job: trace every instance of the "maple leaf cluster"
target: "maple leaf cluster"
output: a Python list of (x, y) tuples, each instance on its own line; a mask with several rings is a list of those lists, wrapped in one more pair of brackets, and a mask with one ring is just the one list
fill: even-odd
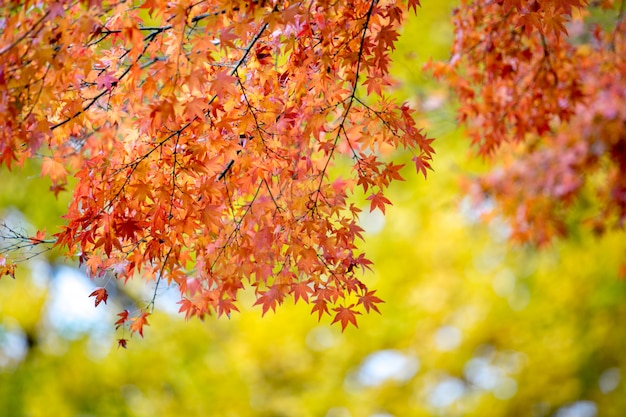
[[(138, 277), (178, 286), (181, 296), (180, 309), (187, 317), (236, 312), (238, 295), (245, 287), (252, 288), (264, 314), (290, 298), (312, 304), (319, 317), (330, 315), (345, 328), (362, 311), (376, 310), (381, 301), (356, 275), (372, 264), (356, 246), (363, 233), (357, 222), (360, 209), (348, 201), (355, 186), (363, 189), (376, 210), (392, 203), (383, 194), (392, 181), (402, 179), (398, 166), (384, 159), (390, 149), (407, 149), (414, 153), (416, 166), (425, 176), (433, 153), (430, 140), (416, 127), (410, 108), (384, 95), (385, 87), (390, 86), (389, 58), (406, 12), (419, 6), (419, 1), (249, 1), (215, 0), (198, 2), (157, 0), (126, 2), (61, 0), (48, 2), (13, 1), (3, 12), (0, 34), (0, 162), (10, 168), (43, 154), (42, 174), (51, 179), (54, 194), (64, 191), (69, 174), (77, 178), (63, 228), (56, 236), (56, 246), (77, 257), (93, 277), (109, 274), (123, 281)], [(351, 178), (332, 178), (328, 170), (340, 155), (354, 162)], [(147, 311), (136, 317), (123, 316), (118, 324), (142, 335)], [(103, 287), (93, 292), (97, 304), (107, 301), (108, 293)]]
[(567, 216), (578, 201), (592, 201), (595, 209), (587, 223), (597, 233), (614, 226), (622, 227), (626, 219), (626, 61), (626, 21), (623, 1), (546, 0), (542, 1), (501, 0), (462, 1), (455, 13), (456, 34), (451, 62), (431, 66), (434, 73), (450, 82), (459, 100), (459, 118), (467, 127), (479, 154), (487, 157), (498, 156), (497, 168), (470, 185), (468, 190), (478, 204), (493, 198), (512, 226), (512, 240), (542, 245), (567, 234)]

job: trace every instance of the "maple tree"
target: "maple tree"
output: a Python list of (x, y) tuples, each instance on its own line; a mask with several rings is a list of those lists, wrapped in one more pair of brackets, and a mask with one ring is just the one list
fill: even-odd
[[(289, 297), (312, 304), (320, 316), (336, 312), (335, 321), (356, 324), (357, 308), (374, 309), (380, 301), (356, 275), (371, 264), (354, 242), (363, 236), (357, 221), (360, 210), (347, 199), (358, 186), (371, 198), (371, 207), (383, 211), (390, 202), (383, 194), (391, 181), (401, 180), (400, 166), (384, 160), (390, 149), (405, 148), (413, 151), (418, 167), (427, 167), (433, 152), (429, 140), (416, 126), (410, 108), (386, 96), (382, 90), (392, 82), (388, 74), (390, 54), (407, 10), (419, 6), (418, 0), (400, 2), (178, 1), (113, 2), (91, 1), (4, 2), (0, 57), (1, 111), (0, 161), (9, 168), (37, 155), (43, 157), (42, 174), (50, 178), (55, 195), (65, 190), (70, 172), (76, 179), (65, 225), (53, 243), (79, 259), (92, 277), (108, 275), (124, 282), (134, 277), (177, 285), (181, 292), (180, 310), (188, 317), (237, 312), (237, 295), (246, 285), (253, 288), (264, 315)], [(353, 161), (352, 175), (346, 179), (331, 177), (329, 169), (340, 154)], [(118, 323), (141, 335), (152, 303), (137, 316)], [(96, 306), (108, 297), (106, 285), (93, 291)], [(3, 274), (12, 274), (14, 266), (2, 257)]]
[[(434, 152), (431, 141), (416, 125), (411, 108), (390, 98), (384, 91), (394, 83), (389, 75), (390, 55), (406, 12), (419, 6), (418, 0), (398, 1), (176, 1), (114, 2), (85, 0), (36, 3), (20, 1), (4, 2), (0, 49), (0, 161), (9, 168), (33, 157), (42, 157), (42, 174), (50, 178), (55, 195), (65, 190), (70, 173), (77, 179), (63, 230), (55, 235), (54, 245), (77, 257), (92, 276), (109, 276), (124, 282), (134, 277), (177, 285), (181, 292), (180, 310), (187, 317), (237, 312), (237, 297), (245, 286), (252, 287), (263, 315), (291, 297), (313, 305), (312, 313), (331, 316), (345, 328), (363, 311), (378, 310), (379, 299), (356, 275), (371, 263), (356, 245), (363, 233), (357, 222), (360, 209), (349, 199), (357, 186), (365, 192), (371, 210), (383, 211), (391, 202), (384, 194), (391, 182), (401, 180), (400, 166), (388, 160), (393, 149), (413, 151), (416, 170), (426, 176)], [(451, 62), (433, 64), (433, 72), (453, 85), (460, 102), (459, 113), (481, 155), (490, 156), (505, 147), (503, 167), (478, 182), (471, 190), (478, 199), (496, 197), (513, 224), (514, 238), (542, 243), (565, 232), (563, 214), (582, 192), (587, 172), (604, 175), (597, 188), (602, 209), (593, 226), (598, 230), (626, 218), (625, 143), (623, 0), (586, 3), (579, 0), (462, 1), (455, 14), (456, 35)], [(154, 300), (146, 308), (118, 323), (140, 334)], [(341, 155), (352, 160), (352, 174), (346, 179), (331, 176), (332, 163)], [(597, 8), (618, 14), (610, 23), (592, 21)], [(0, 254), (0, 273), (12, 275), (16, 265)], [(93, 292), (97, 304), (108, 299), (105, 286)], [(50, 244), (40, 235), (34, 243)]]
[(433, 72), (450, 83), (459, 101), (459, 121), (465, 125), (479, 154), (488, 157), (497, 156), (499, 164), (491, 173), (467, 185), (478, 205), (495, 198), (499, 210), (512, 226), (512, 240), (544, 245), (555, 237), (566, 236), (568, 215), (578, 206), (594, 207), (586, 213), (585, 223), (598, 233), (616, 226), (621, 228), (626, 220), (626, 86), (626, 35), (625, 2), (621, 0), (586, 1), (578, 0), (525, 1), (519, 0), (481, 1), (472, 2), (464, 0), (456, 10), (454, 21), (456, 34), (450, 62), (432, 64)]

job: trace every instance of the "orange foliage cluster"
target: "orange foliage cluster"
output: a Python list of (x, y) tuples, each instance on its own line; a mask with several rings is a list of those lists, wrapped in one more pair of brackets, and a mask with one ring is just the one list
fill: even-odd
[[(249, 0), (171, 1), (157, 0), (129, 2), (60, 0), (47, 2), (15, 1), (3, 2), (0, 36), (0, 161), (9, 168), (43, 152), (42, 174), (50, 177), (54, 194), (64, 190), (69, 172), (77, 179), (63, 230), (56, 235), (56, 244), (78, 258), (92, 276), (110, 275), (124, 281), (135, 277), (178, 285), (181, 294), (180, 309), (187, 317), (236, 312), (238, 295), (245, 286), (253, 288), (264, 314), (290, 297), (313, 305), (313, 312), (330, 315), (344, 327), (355, 323), (359, 310), (368, 311), (381, 302), (356, 275), (371, 263), (354, 245), (363, 233), (357, 222), (359, 209), (347, 200), (355, 186), (363, 188), (374, 209), (386, 210), (384, 192), (392, 180), (401, 180), (398, 166), (382, 158), (391, 149), (406, 148), (414, 153), (416, 166), (425, 174), (432, 154), (431, 142), (416, 128), (410, 108), (383, 95), (384, 88), (391, 84), (388, 59), (407, 10), (416, 9), (420, 1), (307, 1)], [(329, 168), (340, 154), (354, 162), (351, 178), (331, 178)], [(147, 312), (129, 319), (127, 311), (118, 324), (142, 335)], [(105, 288), (94, 291), (96, 305), (108, 298)]]
[(586, 183), (590, 185), (597, 209), (589, 224), (597, 232), (616, 225), (622, 227), (626, 218), (626, 83), (626, 35), (625, 2), (608, 0), (588, 2), (577, 0), (555, 0), (533, 1), (512, 0), (463, 2), (455, 14), (456, 35), (452, 59), (448, 64), (435, 67), (435, 73), (450, 81), (460, 101), (459, 120), (466, 124), (480, 155), (489, 156), (501, 152), (501, 166), (481, 179), (471, 191), (479, 202), (493, 197), (512, 224), (514, 240), (544, 245), (554, 237), (565, 235), (567, 214), (584, 193)]

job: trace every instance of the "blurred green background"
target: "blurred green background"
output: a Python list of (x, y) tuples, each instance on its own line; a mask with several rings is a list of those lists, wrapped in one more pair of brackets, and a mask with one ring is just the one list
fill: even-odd
[[(245, 308), (230, 318), (185, 321), (176, 311), (174, 290), (161, 289), (145, 338), (132, 337), (128, 350), (117, 349), (113, 329), (116, 314), (127, 306), (127, 297), (148, 301), (153, 289), (131, 283), (126, 292), (94, 310), (89, 294), (94, 287), (79, 271), (64, 265), (52, 253), (20, 265), (15, 281), (5, 276), (0, 282), (0, 416), (292, 416), (355, 417), (448, 416), (527, 416), (585, 417), (626, 415), (626, 283), (617, 276), (626, 246), (623, 232), (599, 238), (580, 232), (541, 251), (507, 244), (507, 223), (496, 219), (487, 224), (478, 222), (479, 212), (471, 208), (459, 190), (459, 179), (485, 171), (480, 161), (471, 158), (468, 142), (456, 128), (445, 86), (436, 85), (421, 69), (427, 58), (446, 59), (453, 34), (450, 19), (453, 1), (428, 2), (408, 23), (395, 53), (394, 74), (402, 81), (394, 94), (412, 102), (425, 115), (421, 123), (436, 140), (435, 172), (425, 181), (412, 172), (409, 154), (397, 156), (408, 164), (403, 173), (408, 181), (395, 184), (388, 194), (393, 203), (386, 217), (365, 210), (361, 220), (367, 232), (364, 248), (376, 266), (364, 279), (387, 302), (381, 306), (382, 315), (360, 316), (359, 329), (348, 328), (345, 333), (309, 314), (310, 306), (287, 304), (263, 319), (251, 301), (242, 300)], [(39, 166), (32, 164), (19, 173), (1, 170), (0, 210), (5, 221), (24, 226), (30, 233), (45, 227), (53, 233), (70, 196), (63, 192), (57, 201), (47, 190), (50, 183), (39, 178)]]

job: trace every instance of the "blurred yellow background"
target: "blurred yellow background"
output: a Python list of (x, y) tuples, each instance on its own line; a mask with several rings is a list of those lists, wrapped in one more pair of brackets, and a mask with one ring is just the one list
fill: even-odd
[[(470, 155), (469, 143), (455, 127), (454, 115), (446, 87), (435, 84), (421, 69), (427, 58), (446, 59), (452, 38), (450, 15), (454, 1), (427, 2), (407, 24), (395, 54), (394, 74), (402, 81), (394, 94), (414, 104), (423, 114), (422, 124), (435, 141), (434, 171), (426, 181), (413, 172), (409, 155), (396, 155), (408, 165), (402, 172), (408, 181), (395, 184), (387, 195), (394, 203), (385, 216), (369, 212), (363, 200), (362, 224), (367, 232), (363, 247), (376, 266), (364, 279), (385, 301), (380, 312), (359, 318), (359, 329), (349, 328), (342, 334), (338, 326), (310, 315), (310, 306), (287, 304), (261, 319), (261, 308), (242, 298), (243, 311), (228, 318), (185, 321), (177, 312), (174, 290), (161, 289), (144, 338), (132, 337), (127, 350), (116, 348), (113, 321), (128, 301), (125, 295), (112, 296), (108, 304), (93, 308), (92, 283), (52, 253), (20, 265), (15, 281), (5, 276), (0, 282), (0, 417), (169, 416), (320, 416), (324, 417), (493, 416), (620, 417), (626, 415), (626, 283), (617, 276), (626, 246), (623, 232), (597, 238), (582, 231), (541, 251), (507, 244), (507, 223), (496, 218), (487, 224), (478, 222), (479, 212), (471, 208), (459, 190), (459, 180), (487, 169)], [(39, 167), (34, 162), (19, 173), (1, 170), (0, 212), (5, 221), (54, 233), (69, 197), (65, 192), (56, 200), (47, 190), (49, 183), (39, 177)], [(138, 300), (150, 300), (152, 289), (131, 282), (127, 292)]]

